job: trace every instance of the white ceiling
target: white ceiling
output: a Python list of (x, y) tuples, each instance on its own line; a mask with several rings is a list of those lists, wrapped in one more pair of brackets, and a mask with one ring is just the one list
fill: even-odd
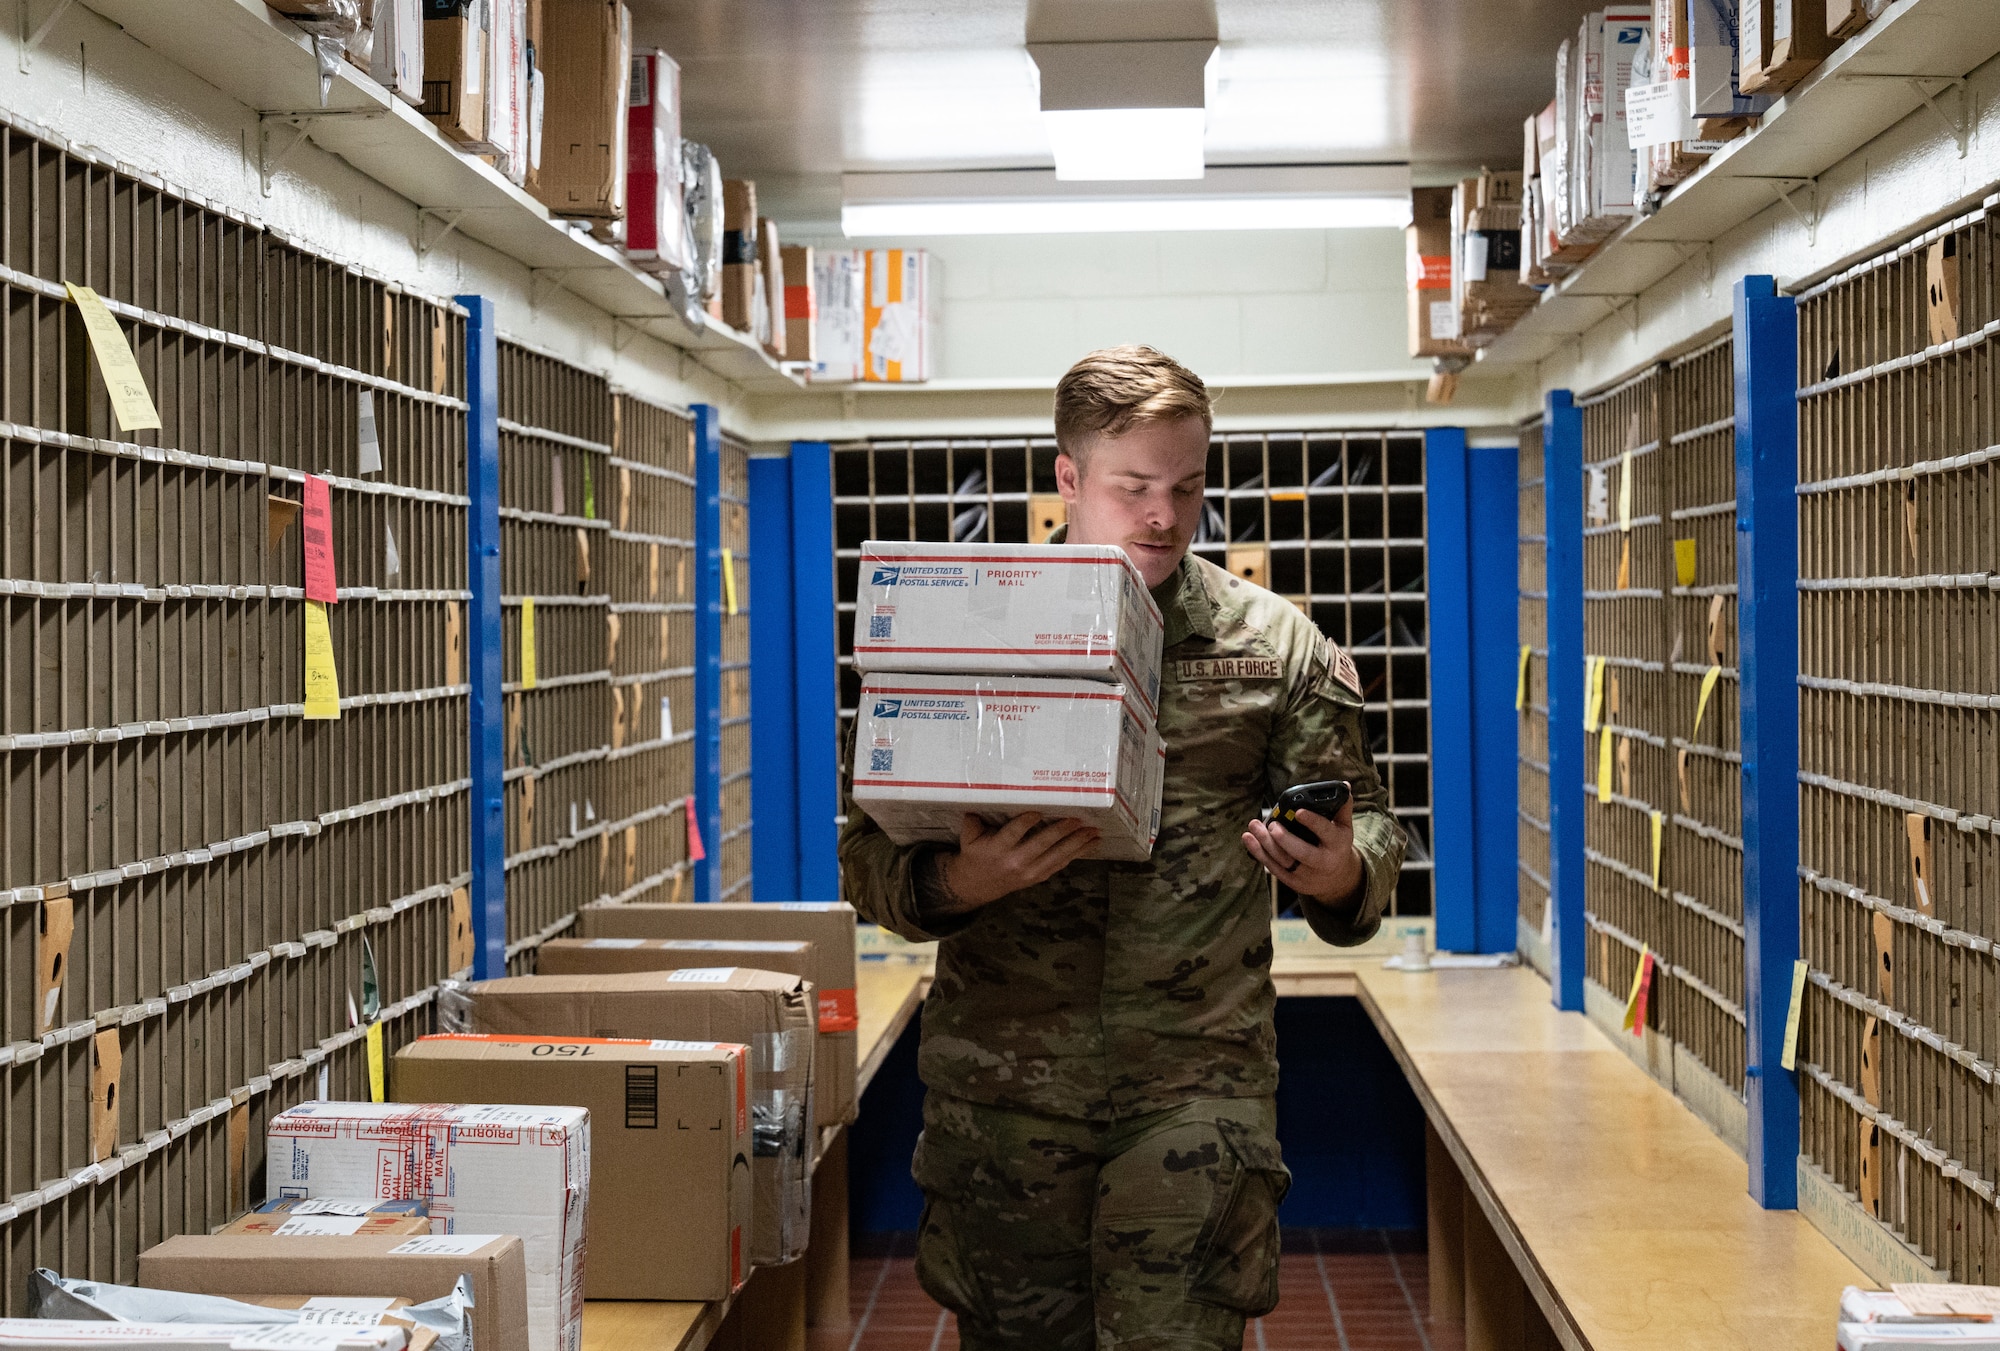
[[(816, 180), (845, 171), (1043, 167), (1053, 163), (1037, 109), (1036, 72), (1024, 48), (1026, 0), (631, 0), (636, 42), (668, 50), (682, 65), (685, 132), (715, 149), (729, 176)], [(1555, 48), (1588, 6), (1585, 0), (1217, 0), (1221, 44), (1214, 65), (1205, 156), (1210, 164), (1409, 161), (1418, 169), (1513, 165), (1519, 158), (1522, 121), (1551, 97)]]

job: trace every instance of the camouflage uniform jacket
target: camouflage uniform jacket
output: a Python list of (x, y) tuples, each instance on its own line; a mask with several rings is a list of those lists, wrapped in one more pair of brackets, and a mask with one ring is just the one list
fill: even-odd
[(1158, 842), (1146, 863), (1077, 861), (1049, 880), (953, 920), (928, 925), (920, 912), (915, 870), (931, 845), (897, 846), (849, 800), (840, 846), (845, 895), (863, 916), (915, 942), (939, 939), (936, 978), (924, 1011), (919, 1069), (929, 1087), (973, 1101), (1074, 1119), (1114, 1120), (1173, 1107), (1193, 1098), (1263, 1096), (1276, 1090), (1270, 884), (1239, 838), (1246, 825), (1293, 783), (1346, 778), (1355, 788), (1354, 838), (1367, 872), (1359, 912), (1304, 903), (1311, 927), (1331, 944), (1354, 945), (1373, 935), (1396, 884), (1405, 845), (1363, 737), (1362, 696), (1351, 664), (1292, 603), (1191, 555), (1154, 594), (1165, 619), (1159, 723), (1168, 754)]

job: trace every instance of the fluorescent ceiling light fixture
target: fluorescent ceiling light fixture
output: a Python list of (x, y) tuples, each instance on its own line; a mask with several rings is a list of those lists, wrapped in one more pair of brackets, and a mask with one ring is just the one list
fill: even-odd
[(842, 228), (849, 237), (1293, 229), (1400, 228), (1410, 221), (1409, 174), (1407, 165), (1211, 168), (1203, 181), (1149, 182), (1121, 190), (1062, 181), (1048, 171), (1019, 171), (844, 175)]
[(1186, 107), (1053, 110), (1042, 113), (1054, 155), (1056, 178), (1063, 181), (1152, 180), (1182, 180), (1203, 178), (1204, 108)]

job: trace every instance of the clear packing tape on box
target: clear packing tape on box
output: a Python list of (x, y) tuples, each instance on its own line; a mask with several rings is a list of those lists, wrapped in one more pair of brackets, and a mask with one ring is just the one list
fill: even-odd
[[(475, 1303), (470, 1280), (461, 1275), (452, 1292), (440, 1298), (389, 1310), (369, 1311), (358, 1306), (371, 1301), (327, 1300), (329, 1307), (277, 1308), (217, 1296), (68, 1279), (46, 1269), (36, 1269), (30, 1277), (28, 1309), (32, 1319), (82, 1322), (260, 1327), (305, 1326), (352, 1329), (385, 1323), (407, 1323), (435, 1334), (434, 1351), (473, 1351), (471, 1312)], [(372, 1301), (387, 1306), (389, 1300)]]

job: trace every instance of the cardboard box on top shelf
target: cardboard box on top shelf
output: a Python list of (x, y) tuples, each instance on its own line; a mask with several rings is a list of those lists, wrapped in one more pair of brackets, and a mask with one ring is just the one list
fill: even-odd
[(365, 1234), (427, 1234), (432, 1231), (427, 1205), (422, 1199), (278, 1197), (266, 1201), (217, 1231), (226, 1234), (253, 1234), (282, 1237)]
[(866, 363), (865, 293), (866, 289), (866, 250), (820, 248), (813, 256), (815, 318), (812, 323), (815, 354), (814, 379), (830, 382), (850, 382), (862, 380)]
[(680, 167), (680, 76), (678, 64), (658, 49), (636, 52), (631, 63), (629, 106), (627, 112), (627, 212), (624, 245), (627, 254), (641, 269), (652, 272), (678, 272), (689, 264)]
[(1838, 42), (1861, 32), (1884, 8), (1887, 0), (1825, 0), (1826, 12), (1826, 26), (1829, 36)]
[(530, 1297), (530, 1351), (577, 1351), (580, 1344), (589, 1158), (588, 1115), (579, 1108), (483, 1104), (414, 1106), (400, 1103), (309, 1102), (281, 1112), (267, 1126), (266, 1185), (284, 1196), (349, 1196), (370, 1190), (389, 1198), (423, 1198), (428, 1204), (434, 1235), (517, 1234), (523, 1239)]
[(1828, 31), (1825, 0), (1740, 0), (1740, 88), (1745, 92), (1779, 96), (1800, 82), (1829, 55), (1835, 43)]
[(1688, 0), (1654, 0), (1653, 39), (1646, 81), (1642, 86), (1636, 75), (1627, 93), (1628, 135), (1639, 156), (1642, 201), (1681, 182), (1701, 167), (1721, 143), (1702, 140), (1694, 113)]
[[(645, 939), (732, 943), (803, 942), (809, 945), (817, 1007), (816, 1025), (820, 1047), (828, 1053), (815, 1064), (814, 1098), (824, 1105), (817, 1113), (821, 1123), (854, 1121), (857, 1112), (858, 1016), (856, 985), (856, 913), (847, 903), (725, 902), (699, 905), (652, 903), (588, 906), (579, 913), (579, 934), (584, 941)], [(762, 955), (755, 961), (730, 957), (732, 964), (755, 967), (774, 958)]]
[(588, 976), (509, 977), (467, 984), (440, 994), (440, 1025), (451, 1031), (544, 1038), (623, 1037), (738, 1043), (751, 1047), (751, 1108), (757, 1147), (753, 1162), (754, 1214), (748, 1253), (752, 1263), (778, 1266), (802, 1254), (809, 1230), (811, 1165), (818, 1141), (812, 1114), (815, 1014), (812, 986), (796, 976), (756, 969), (710, 967)]
[(1138, 862), (1149, 857), (1157, 834), (1165, 751), (1142, 706), (1126, 686), (1079, 680), (984, 676), (872, 673), (862, 681), (856, 724), (852, 799), (896, 844), (958, 840), (967, 813), (998, 825), (1025, 810), (1081, 819), (1103, 834), (1081, 857)]
[[(637, 971), (662, 971), (702, 967), (737, 966), (796, 975), (814, 982), (817, 995), (819, 960), (811, 942), (737, 939), (651, 939), (636, 937), (554, 938), (537, 949), (536, 975), (590, 975)], [(815, 1041), (815, 1124), (824, 1127), (847, 1121), (852, 1093), (843, 1096), (840, 1085), (851, 1078), (857, 1051), (851, 1025), (842, 1033), (825, 1019)]]
[(1739, 0), (1686, 0), (1691, 110), (1700, 139), (1726, 141), (1742, 134), (1768, 106), (1768, 96), (1744, 92), (1740, 86), (1739, 31), (1740, 23)]
[(519, 186), (527, 179), (528, 147), (527, 25), (526, 0), (483, 0), (489, 9), (489, 48), (485, 139), (482, 148), (497, 170)]
[(922, 382), (930, 379), (932, 356), (931, 278), (929, 256), (925, 250), (877, 249), (867, 251), (867, 273), (864, 300), (864, 381), (898, 383)]
[(540, 164), (535, 195), (558, 217), (589, 220), (595, 225), (622, 220), (625, 214), (627, 89), (630, 73), (630, 21), (628, 8), (618, 0), (543, 0), (543, 49), (538, 53), (545, 86)]
[(424, 98), (424, 0), (374, 0), (373, 30), (374, 36), (368, 69), (374, 79), (405, 102), (421, 106)]
[(521, 185), (533, 195), (539, 186), (539, 180), (547, 85), (543, 69), (543, 0), (525, 0), (526, 68), (526, 170)]
[(400, 1102), (460, 1102), (490, 1096), (512, 1103), (567, 1104), (588, 1109), (591, 1123), (586, 1296), (593, 1299), (719, 1300), (727, 1297), (747, 1276), (753, 1146), (749, 1110), (749, 1049), (746, 1045), (691, 1041), (443, 1035), (422, 1037), (397, 1053), (391, 1069), (391, 1095)]
[(1651, 5), (1606, 8), (1601, 31), (1601, 57), (1602, 105), (1600, 119), (1593, 125), (1591, 215), (1604, 223), (1606, 235), (1637, 213), (1637, 154), (1628, 140), (1625, 92), (1629, 86), (1634, 63), (1653, 43)]
[(489, 48), (488, 25), (490, 12), (484, 0), (423, 0), (422, 48), (423, 54), (422, 111), (446, 138), (466, 148), (485, 142), (486, 72)]
[(747, 334), (754, 333), (758, 268), (757, 225), (758, 221), (755, 182), (750, 180), (724, 179), (724, 239), (721, 293), (721, 317), (730, 327)]
[(815, 295), (815, 256), (813, 247), (786, 245), (781, 250), (783, 282), (786, 360), (794, 362), (816, 363), (817, 358), (815, 331), (816, 312)]
[(763, 346), (772, 357), (783, 359), (788, 356), (784, 273), (778, 227), (772, 219), (762, 218), (758, 224), (758, 257), (765, 304)]
[(1455, 218), (1463, 222), (1453, 271), (1461, 301), (1460, 330), (1471, 346), (1489, 345), (1538, 303), (1538, 294), (1521, 280), (1521, 191), (1519, 174), (1487, 172), (1462, 182), (1455, 194)]
[(472, 1314), (475, 1346), (481, 1351), (530, 1351), (527, 1281), (523, 1241), (516, 1235), (374, 1235), (299, 1237), (280, 1242), (255, 1234), (180, 1235), (139, 1253), (137, 1284), (144, 1287), (249, 1299), (310, 1293), (323, 1296), (398, 1297), (419, 1303), (449, 1295), (462, 1274), (470, 1278), (475, 1302)]
[(1406, 275), (1408, 291), (1409, 349), (1411, 357), (1467, 355), (1473, 350), (1458, 338), (1458, 312), (1452, 298), (1451, 188), (1426, 187), (1412, 189), (1412, 221), (1406, 228)]

